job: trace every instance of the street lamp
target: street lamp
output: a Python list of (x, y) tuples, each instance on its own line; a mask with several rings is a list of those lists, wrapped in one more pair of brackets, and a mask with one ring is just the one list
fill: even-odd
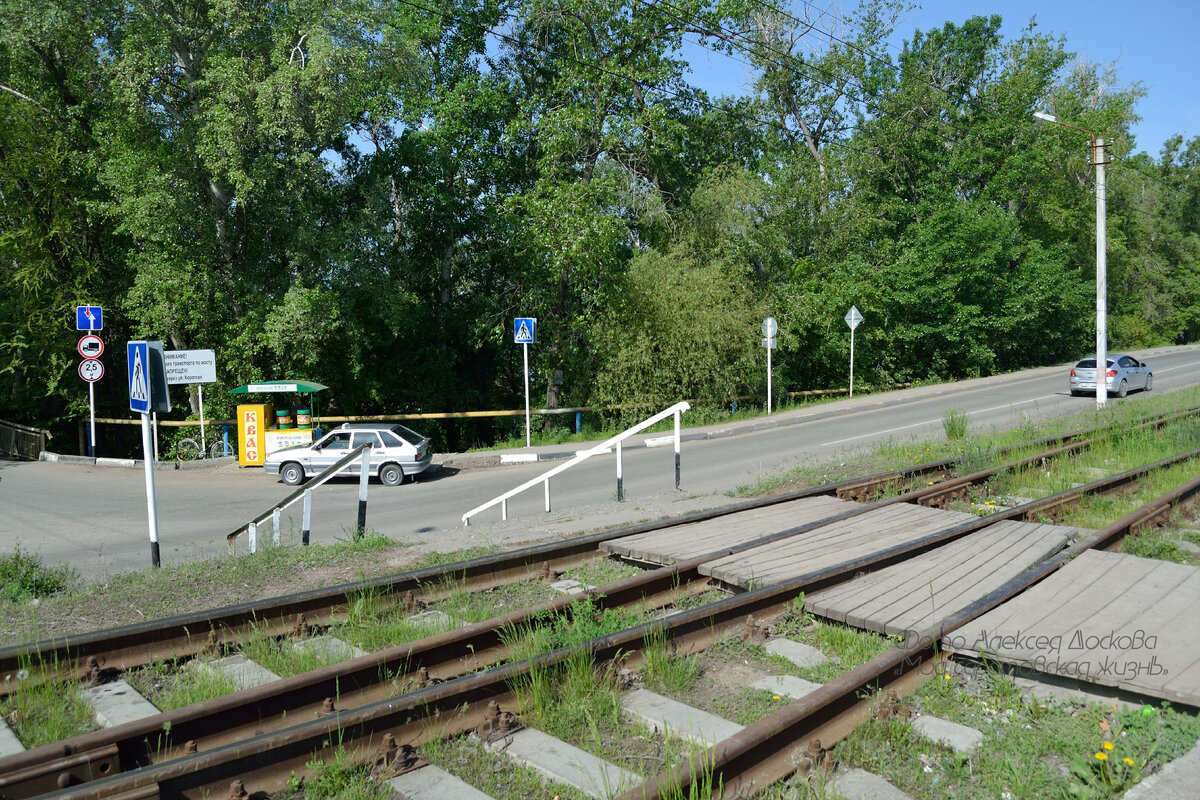
[(1104, 139), (1098, 139), (1092, 131), (1059, 121), (1055, 116), (1040, 111), (1033, 114), (1036, 119), (1087, 133), (1092, 141), (1093, 162), (1096, 168), (1096, 382), (1096, 406), (1101, 407), (1105, 406), (1107, 395), (1107, 330), (1106, 239), (1106, 202), (1105, 161), (1103, 157)]

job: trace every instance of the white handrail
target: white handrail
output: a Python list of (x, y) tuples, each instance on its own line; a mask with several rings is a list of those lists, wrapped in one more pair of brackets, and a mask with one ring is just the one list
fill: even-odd
[(674, 435), (675, 469), (676, 488), (679, 488), (679, 457), (680, 449), (679, 416), (690, 408), (688, 401), (681, 401), (611, 438), (577, 454), (571, 459), (503, 494), (469, 511), (461, 517), (465, 525), (469, 525), (469, 519), (480, 512), (498, 504), (502, 505), (502, 519), (507, 519), (507, 500), (512, 497), (540, 483), (545, 483), (546, 512), (550, 512), (549, 479), (597, 454), (607, 452), (616, 444), (618, 453), (617, 465), (618, 499), (623, 495), (620, 445), (624, 440), (670, 416), (675, 415)]

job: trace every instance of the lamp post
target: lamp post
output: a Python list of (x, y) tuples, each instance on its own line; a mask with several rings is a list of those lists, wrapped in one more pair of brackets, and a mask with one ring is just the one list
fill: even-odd
[(1033, 114), (1036, 119), (1087, 133), (1092, 140), (1093, 162), (1096, 169), (1096, 331), (1095, 340), (1096, 362), (1096, 405), (1101, 408), (1106, 404), (1107, 394), (1107, 312), (1106, 253), (1106, 198), (1105, 161), (1103, 157), (1104, 139), (1098, 139), (1092, 131), (1058, 121), (1055, 116), (1040, 111)]

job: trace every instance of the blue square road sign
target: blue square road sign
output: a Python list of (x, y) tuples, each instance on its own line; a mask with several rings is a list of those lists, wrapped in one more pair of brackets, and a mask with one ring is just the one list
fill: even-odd
[(103, 319), (102, 308), (98, 306), (88, 306), (77, 306), (76, 310), (77, 314), (76, 321), (77, 330), (91, 331), (103, 329)]
[(127, 343), (128, 384), (130, 408), (134, 413), (146, 414), (150, 413), (151, 401), (150, 359), (148, 341), (132, 341)]
[(536, 342), (536, 338), (537, 322), (536, 318), (515, 318), (514, 323), (514, 342), (520, 344), (532, 344)]

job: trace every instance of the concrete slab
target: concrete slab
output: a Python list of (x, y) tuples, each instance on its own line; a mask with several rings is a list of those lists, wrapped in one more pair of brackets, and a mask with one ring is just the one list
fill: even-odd
[(103, 727), (110, 727), (159, 714), (160, 710), (122, 679), (101, 685), (80, 690), (80, 694), (91, 704), (98, 724)]
[(790, 675), (770, 676), (758, 680), (750, 684), (751, 688), (769, 691), (781, 696), (796, 699), (801, 698), (821, 687), (822, 684), (809, 681)]
[(638, 689), (622, 697), (622, 710), (627, 716), (645, 724), (652, 729), (705, 746), (710, 746), (739, 732), (743, 726), (644, 689)]
[(579, 594), (596, 588), (592, 586), (573, 579), (562, 579), (549, 584), (550, 588), (565, 594)]
[(248, 689), (278, 680), (279, 676), (241, 654), (236, 654), (230, 656), (208, 661), (197, 659), (188, 662), (188, 667), (196, 669), (210, 669), (231, 679), (238, 690)]
[(489, 748), (533, 769), (550, 779), (573, 787), (598, 800), (608, 800), (641, 784), (639, 777), (585, 751), (536, 729), (525, 728), (486, 744)]
[(859, 769), (839, 769), (835, 774), (831, 783), (836, 792), (848, 800), (912, 800), (910, 796), (900, 790), (881, 777)]
[(480, 791), (455, 776), (436, 766), (429, 765), (418, 769), (414, 770), (389, 780), (388, 784), (405, 800), (444, 800), (449, 797), (458, 800), (494, 800), (491, 796)]
[(332, 635), (322, 635), (314, 637), (302, 639), (293, 643), (294, 649), (310, 653), (331, 662), (338, 662), (365, 655), (365, 651)]
[(1196, 797), (1196, 788), (1200, 781), (1200, 745), (1183, 756), (1165, 765), (1158, 772), (1146, 777), (1123, 795), (1123, 800), (1191, 800)]
[(826, 656), (817, 648), (784, 638), (770, 639), (765, 644), (765, 649), (769, 653), (783, 657), (801, 667), (809, 668), (816, 667), (828, 662), (830, 658)]
[(983, 741), (983, 734), (974, 728), (932, 716), (922, 715), (913, 719), (911, 723), (913, 729), (924, 737), (948, 746), (957, 752), (967, 754), (972, 753)]
[(14, 755), (25, 750), (24, 746), (12, 731), (2, 717), (0, 717), (0, 757)]
[(440, 630), (448, 630), (454, 627), (454, 622), (448, 615), (441, 611), (437, 610), (427, 610), (410, 616), (406, 619), (412, 623)]

